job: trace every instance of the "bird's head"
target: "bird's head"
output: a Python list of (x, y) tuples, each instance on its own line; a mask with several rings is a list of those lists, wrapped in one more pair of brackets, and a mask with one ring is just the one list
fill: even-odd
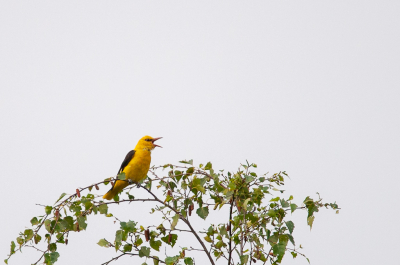
[(162, 138), (163, 137), (154, 138), (150, 136), (145, 136), (141, 138), (136, 146), (135, 150), (144, 149), (152, 150), (156, 147), (162, 147), (160, 146), (155, 144), (154, 142)]

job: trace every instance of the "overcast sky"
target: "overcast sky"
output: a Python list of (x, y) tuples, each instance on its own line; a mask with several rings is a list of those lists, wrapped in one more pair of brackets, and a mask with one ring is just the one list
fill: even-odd
[[(43, 213), (43, 209), (35, 204), (52, 204), (62, 192), (73, 193), (77, 187), (83, 187), (114, 175), (126, 153), (133, 148), (141, 136), (165, 137), (158, 142), (164, 147), (153, 152), (152, 164), (174, 163), (182, 159), (194, 159), (195, 163), (211, 161), (216, 169), (234, 170), (247, 159), (258, 164), (260, 172), (287, 171), (290, 176), (286, 189), (299, 203), (307, 196), (319, 192), (325, 201), (336, 201), (342, 209), (338, 215), (325, 209), (317, 213), (312, 232), (306, 225), (306, 214), (299, 212), (296, 216), (295, 238), (314, 265), (361, 264), (398, 264), (399, 233), (398, 224), (400, 135), (399, 108), (400, 84), (400, 1), (22, 1), (15, 0), (0, 2), (0, 164), (2, 207), (0, 253), (5, 259), (10, 244), (29, 223), (30, 218)], [(103, 218), (94, 218), (87, 232), (72, 235), (69, 246), (62, 249), (58, 264), (100, 264), (115, 255), (115, 251), (102, 249), (96, 244), (101, 237), (111, 238), (118, 226)], [(37, 260), (39, 253), (27, 250), (12, 257), (9, 264), (31, 264)], [(132, 206), (125, 211), (126, 218), (135, 219), (140, 211)], [(288, 256), (284, 264), (308, 265), (306, 260), (299, 258), (295, 260)], [(114, 264), (140, 264), (138, 259), (125, 258)]]

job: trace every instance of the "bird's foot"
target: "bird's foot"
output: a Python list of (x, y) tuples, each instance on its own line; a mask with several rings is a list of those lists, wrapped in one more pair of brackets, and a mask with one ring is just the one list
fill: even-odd
[(131, 185), (135, 183), (130, 179), (127, 179), (128, 184)]
[(141, 186), (142, 188), (141, 183), (137, 183), (137, 188), (141, 188)]

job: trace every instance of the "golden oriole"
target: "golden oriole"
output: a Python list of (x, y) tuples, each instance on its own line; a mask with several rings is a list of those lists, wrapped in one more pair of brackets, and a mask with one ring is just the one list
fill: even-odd
[[(151, 151), (156, 147), (162, 147), (153, 143), (163, 137), (153, 138), (149, 136), (145, 136), (140, 139), (135, 148), (128, 153), (122, 163), (117, 175), (123, 172), (126, 176), (126, 180), (130, 180), (135, 183), (138, 183), (145, 178), (150, 167), (151, 157)], [(111, 200), (117, 194), (129, 185), (128, 181), (121, 180), (117, 180), (113, 186), (103, 197), (104, 199)]]

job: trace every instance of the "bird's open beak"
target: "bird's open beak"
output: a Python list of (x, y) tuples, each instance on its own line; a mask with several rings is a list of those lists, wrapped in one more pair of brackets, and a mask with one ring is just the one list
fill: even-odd
[(152, 142), (155, 147), (160, 147), (163, 148), (161, 146), (154, 144), (154, 142), (162, 138), (163, 137), (159, 137), (157, 138), (153, 138)]

